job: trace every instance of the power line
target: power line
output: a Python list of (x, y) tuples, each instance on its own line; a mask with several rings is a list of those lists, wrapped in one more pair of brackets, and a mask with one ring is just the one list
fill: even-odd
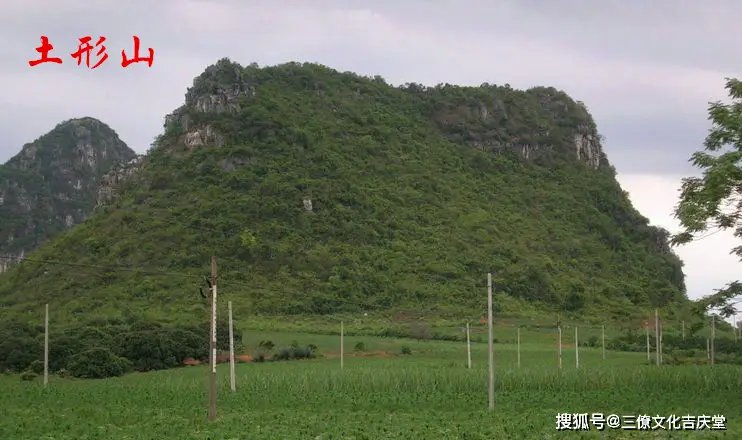
[[(97, 269), (105, 271), (120, 271), (135, 272), (147, 275), (166, 276), (177, 276), (202, 280), (205, 275), (198, 275), (157, 270), (145, 269), (130, 266), (118, 265), (99, 265), (76, 263), (62, 261), (30, 258), (24, 258), (20, 260), (14, 257), (4, 256), (0, 256), (0, 260), (24, 262), (30, 262), (40, 264), (47, 264), (71, 267)], [(243, 280), (225, 279), (222, 275), (219, 282), (239, 286), (247, 289), (273, 293), (286, 293), (284, 291), (263, 287), (256, 283), (251, 283)], [(334, 297), (315, 297), (311, 299), (327, 301), (329, 303), (338, 303), (363, 307), (369, 309), (374, 309), (380, 306), (363, 302)], [(319, 306), (308, 304), (303, 307), (312, 308), (319, 311)], [(234, 270), (232, 267), (226, 270)]]
[(65, 262), (64, 261), (28, 258), (19, 259), (15, 257), (5, 256), (0, 256), (0, 260), (13, 261), (17, 261), (18, 263), (31, 262), (41, 264), (61, 265), (64, 266), (86, 268), (100, 269), (106, 271), (125, 271), (136, 272), (144, 274), (153, 275), (182, 276), (192, 278), (203, 278), (203, 275), (196, 275), (181, 273), (145, 269), (129, 266), (120, 265), (110, 266)]
[(718, 230), (714, 231), (693, 239), (691, 242), (695, 242), (709, 237), (714, 235), (724, 230), (722, 229), (716, 229)]

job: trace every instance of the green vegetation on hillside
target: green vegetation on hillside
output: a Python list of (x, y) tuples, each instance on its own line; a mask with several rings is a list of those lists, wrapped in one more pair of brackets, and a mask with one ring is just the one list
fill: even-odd
[[(197, 290), (214, 254), (219, 260), (220, 291), (234, 301), (237, 315), (326, 313), (410, 308), (441, 315), (484, 313), (483, 289), (488, 271), (494, 271), (498, 311), (518, 312), (529, 302), (545, 310), (628, 318), (646, 315), (646, 306), (677, 307), (687, 303), (681, 263), (667, 245), (667, 231), (653, 227), (630, 204), (600, 148), (598, 130), (584, 106), (553, 88), (538, 87), (524, 92), (501, 86), (461, 87), (446, 85), (430, 88), (414, 84), (393, 88), (378, 77), (366, 78), (317, 65), (290, 63), (273, 67), (241, 66), (223, 59), (199, 76), (150, 152), (138, 176), (113, 203), (97, 211), (90, 219), (35, 252), (31, 259), (73, 262), (76, 266), (29, 261), (0, 279), (0, 314), (25, 313), (48, 301), (61, 319), (85, 316), (118, 316), (134, 312), (169, 320), (204, 316)], [(142, 270), (115, 270), (120, 264)]]
[(93, 118), (82, 118), (65, 121), (31, 143), (24, 145), (22, 151), (0, 167), (0, 257), (10, 254), (26, 253), (69, 228), (70, 223), (78, 223), (91, 213), (96, 203), (97, 191), (100, 179), (116, 163), (132, 159), (136, 155), (109, 126)]

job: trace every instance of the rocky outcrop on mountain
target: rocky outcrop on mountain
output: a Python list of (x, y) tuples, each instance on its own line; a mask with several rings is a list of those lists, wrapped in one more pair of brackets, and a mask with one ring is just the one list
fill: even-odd
[(88, 217), (96, 203), (101, 179), (114, 165), (131, 160), (137, 156), (108, 125), (94, 118), (87, 117), (65, 121), (34, 141), (23, 146), (20, 152), (0, 167), (0, 256), (4, 262), (0, 267), (3, 272), (9, 265), (56, 235), (83, 221)]
[(127, 183), (131, 182), (140, 170), (144, 163), (145, 155), (139, 155), (126, 162), (122, 162), (115, 164), (109, 172), (102, 176), (97, 192), (97, 196), (96, 207), (101, 206), (113, 200), (117, 196), (120, 189)]

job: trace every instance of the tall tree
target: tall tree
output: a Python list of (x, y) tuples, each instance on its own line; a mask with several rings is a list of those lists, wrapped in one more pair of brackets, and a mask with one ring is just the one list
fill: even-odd
[[(690, 177), (683, 179), (680, 200), (675, 210), (675, 217), (679, 220), (683, 230), (672, 238), (672, 245), (688, 244), (702, 234), (706, 235), (718, 231), (732, 229), (736, 238), (742, 238), (742, 80), (727, 78), (726, 85), (731, 103), (714, 102), (710, 104), (708, 112), (712, 126), (704, 143), (704, 150), (696, 152), (692, 155), (690, 161), (703, 171), (701, 177)], [(729, 316), (735, 313), (735, 306), (742, 301), (742, 282), (735, 280), (699, 302), (706, 312), (710, 309), (718, 309), (723, 316)], [(731, 252), (742, 258), (742, 246), (731, 248)]]

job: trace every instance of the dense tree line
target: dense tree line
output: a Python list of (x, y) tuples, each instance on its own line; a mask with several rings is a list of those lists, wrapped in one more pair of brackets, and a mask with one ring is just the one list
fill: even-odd
[[(116, 319), (75, 325), (57, 329), (50, 333), (49, 352), (49, 372), (81, 378), (98, 378), (119, 376), (129, 371), (151, 371), (183, 366), (185, 360), (190, 358), (200, 360), (208, 359), (209, 324), (182, 326), (167, 326), (157, 322), (138, 320), (127, 323)], [(0, 371), (15, 373), (25, 372), (42, 373), (43, 367), (44, 327), (17, 321), (0, 322)], [(229, 350), (228, 323), (219, 320), (217, 326), (218, 350)], [(239, 348), (242, 335), (240, 329), (234, 329), (235, 343)]]
[[(667, 364), (698, 363), (707, 363), (707, 337), (695, 334), (689, 334), (685, 336), (674, 334), (662, 335), (662, 344), (663, 362)], [(715, 338), (714, 345), (715, 363), (723, 363), (742, 364), (742, 342), (727, 338)], [(646, 333), (630, 330), (624, 334), (606, 343), (608, 349), (620, 351), (641, 352), (646, 352)], [(650, 337), (650, 343), (653, 357), (655, 352), (655, 336), (652, 330)]]

